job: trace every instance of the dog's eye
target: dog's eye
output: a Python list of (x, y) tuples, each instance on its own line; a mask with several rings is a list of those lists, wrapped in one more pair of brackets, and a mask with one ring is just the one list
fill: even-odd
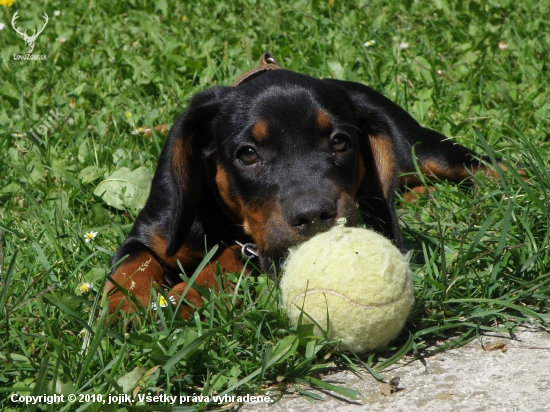
[(237, 158), (240, 163), (244, 165), (251, 165), (256, 163), (260, 161), (260, 157), (253, 147), (249, 146), (245, 146), (239, 150), (238, 155), (237, 153)]
[(331, 149), (335, 152), (342, 152), (348, 149), (350, 145), (350, 141), (348, 136), (344, 134), (340, 133), (338, 133), (331, 136), (330, 141)]

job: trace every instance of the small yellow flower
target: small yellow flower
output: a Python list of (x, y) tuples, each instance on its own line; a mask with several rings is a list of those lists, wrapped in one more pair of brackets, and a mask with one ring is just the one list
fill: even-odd
[(12, 4), (13, 6), (14, 0), (0, 0), (0, 5), (8, 7), (10, 7)]
[(151, 128), (149, 127), (137, 127), (139, 128), (134, 128), (131, 133), (133, 135), (142, 135), (146, 137), (151, 137), (153, 133)]
[(167, 307), (168, 305), (168, 303), (165, 297), (164, 296), (160, 296), (159, 301), (159, 305), (162, 307)]
[(84, 283), (83, 283), (79, 286), (79, 290), (82, 295), (87, 295), (91, 290), (92, 285), (90, 283), (86, 282)]
[[(168, 301), (164, 296), (160, 295), (158, 301), (158, 306), (163, 307), (167, 307), (168, 305)], [(169, 300), (172, 305), (174, 305), (177, 303), (175, 297), (170, 295)], [(152, 305), (153, 310), (157, 310), (157, 305), (156, 303), (152, 303), (151, 307)]]
[(98, 232), (91, 231), (91, 232), (86, 233), (84, 236), (85, 242), (88, 243), (93, 240), (94, 240), (98, 233)]
[(188, 22), (189, 20), (187, 16), (185, 14), (182, 18), (183, 23), (184, 22)]
[(127, 111), (125, 114), (126, 117), (129, 118), (133, 115), (132, 114), (130, 111)]

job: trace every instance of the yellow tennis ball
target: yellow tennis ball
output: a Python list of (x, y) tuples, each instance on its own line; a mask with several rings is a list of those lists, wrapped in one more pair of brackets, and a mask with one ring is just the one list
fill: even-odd
[[(284, 308), (288, 314), (292, 323), (297, 325), (303, 307), (302, 324), (319, 324), (332, 340), (340, 340), (343, 349), (361, 353), (385, 346), (398, 335), (408, 317), (414, 301), (414, 290), (407, 260), (391, 241), (379, 234), (366, 229), (337, 226), (329, 231), (319, 234), (302, 244), (290, 253), (284, 268), (284, 274), (280, 284)], [(316, 325), (315, 334), (322, 333)], [(330, 322), (327, 326), (327, 313)]]

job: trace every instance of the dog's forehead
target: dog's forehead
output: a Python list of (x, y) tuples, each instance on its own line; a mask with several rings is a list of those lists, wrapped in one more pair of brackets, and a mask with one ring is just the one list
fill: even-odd
[(302, 123), (307, 120), (320, 110), (326, 111), (325, 106), (322, 99), (317, 96), (313, 90), (305, 88), (299, 85), (283, 84), (276, 84), (259, 91), (258, 94), (251, 99), (249, 110), (249, 114), (252, 119), (259, 118), (264, 118), (274, 122), (291, 124)]
[(248, 81), (234, 88), (234, 92), (238, 93), (253, 102), (262, 97), (269, 97), (287, 100), (288, 103), (300, 103), (304, 100), (313, 100), (327, 104), (330, 104), (331, 98), (341, 99), (344, 98), (344, 92), (340, 87), (332, 83), (305, 75), (282, 69), (267, 72)]
[(312, 122), (317, 122), (322, 127), (326, 126), (330, 120), (342, 122), (352, 122), (355, 117), (352, 107), (343, 89), (329, 82), (285, 70), (276, 70), (262, 74), (249, 81), (234, 88), (228, 96), (230, 104), (225, 106), (225, 118), (235, 126), (239, 127), (261, 120), (271, 123), (276, 123), (281, 127), (287, 126), (294, 127), (305, 127), (310, 126)]

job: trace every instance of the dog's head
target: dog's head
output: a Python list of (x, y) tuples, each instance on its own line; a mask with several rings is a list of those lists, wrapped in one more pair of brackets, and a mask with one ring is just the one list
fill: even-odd
[(365, 224), (380, 232), (401, 246), (401, 239), (393, 203), (397, 169), (390, 121), (379, 114), (376, 92), (358, 84), (327, 80), (321, 80), (285, 70), (270, 70), (246, 81), (236, 87), (213, 88), (194, 96), (188, 109), (174, 124), (160, 160), (169, 166), (160, 175), (170, 191), (172, 207), (167, 250), (175, 250), (178, 237), (190, 228), (195, 218), (200, 197), (207, 190), (211, 190), (223, 210), (257, 244), (263, 270), (269, 270), (273, 263), (277, 264), (289, 248), (334, 225), (343, 217), (350, 226), (358, 224), (358, 210)]

